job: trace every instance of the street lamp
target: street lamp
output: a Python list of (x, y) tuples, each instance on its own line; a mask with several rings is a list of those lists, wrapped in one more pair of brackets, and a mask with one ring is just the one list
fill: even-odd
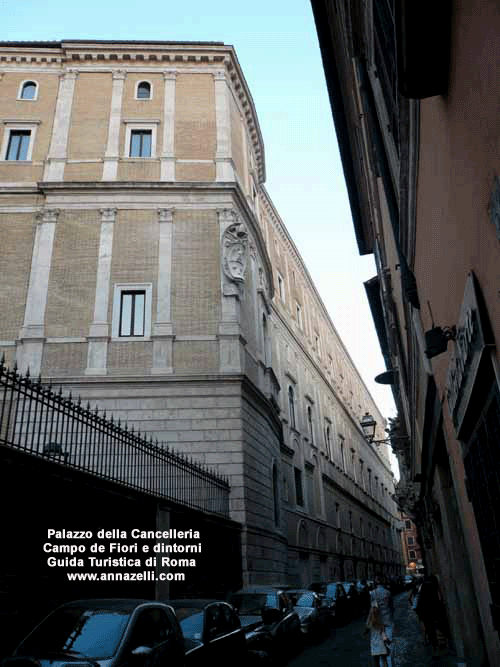
[(372, 415), (371, 416), (367, 411), (360, 422), (364, 435), (367, 440), (370, 444), (374, 441), (376, 422)]
[(408, 436), (391, 436), (385, 439), (379, 440), (374, 440), (375, 434), (376, 425), (377, 423), (373, 416), (367, 412), (360, 421), (360, 423), (364, 435), (369, 444), (377, 445), (384, 444), (390, 444), (395, 441), (400, 440), (409, 440)]

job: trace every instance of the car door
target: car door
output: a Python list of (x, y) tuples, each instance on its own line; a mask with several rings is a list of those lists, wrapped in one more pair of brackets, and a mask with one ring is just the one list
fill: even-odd
[(226, 618), (220, 604), (216, 603), (211, 603), (205, 608), (204, 617), (204, 624), (203, 641), (206, 652), (206, 658), (218, 665), (227, 663), (230, 659), (230, 655), (226, 655), (227, 649), (226, 638), (228, 634), (228, 628), (226, 622)]
[(209, 632), (210, 638), (210, 647), (212, 655), (217, 655), (221, 664), (234, 664), (234, 662), (244, 658), (246, 654), (246, 645), (245, 634), (241, 626), (240, 620), (231, 607), (226, 603), (221, 602), (210, 605), (210, 609), (207, 608), (206, 623), (210, 628)]
[(132, 626), (128, 634), (120, 665), (128, 667), (163, 667), (168, 661), (169, 667), (182, 667), (184, 663), (184, 649), (180, 634), (177, 630), (175, 616), (167, 609), (159, 607), (149, 607), (140, 610), (132, 622)]

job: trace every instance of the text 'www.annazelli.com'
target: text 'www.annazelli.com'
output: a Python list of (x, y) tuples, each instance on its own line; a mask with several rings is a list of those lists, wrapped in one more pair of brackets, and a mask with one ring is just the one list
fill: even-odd
[(152, 570), (148, 570), (141, 572), (102, 572), (98, 573), (80, 572), (66, 572), (69, 581), (185, 581), (185, 574), (181, 572), (169, 573), (156, 573)]

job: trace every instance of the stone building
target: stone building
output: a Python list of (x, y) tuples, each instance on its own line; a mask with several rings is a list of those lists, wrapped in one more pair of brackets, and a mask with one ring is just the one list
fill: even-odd
[(231, 517), (242, 524), (243, 573), (246, 582), (270, 582), (289, 578), (304, 584), (315, 578), (367, 576), (376, 570), (393, 573), (401, 571), (400, 536), (393, 495), (393, 478), (385, 445), (371, 446), (363, 436), (359, 420), (367, 411), (376, 416), (380, 438), (385, 423), (337, 334), (295, 246), (265, 190), (264, 147), (252, 98), (232, 47), (219, 43), (64, 41), (55, 43), (0, 43), (0, 264), (4, 288), (0, 295), (0, 348), (10, 362), (57, 384), (228, 476), (231, 486)]
[(417, 523), (425, 570), (437, 576), (449, 611), (450, 631), (461, 665), (500, 665), (500, 575), (497, 552), (500, 546), (500, 476), (500, 303), (498, 290), (500, 258), (500, 118), (498, 113), (500, 54), (500, 13), (498, 3), (488, 0), (450, 0), (442, 3), (381, 0), (312, 0), (313, 7), (360, 254), (374, 253), (378, 272), (366, 287), (387, 367), (380, 378), (392, 384), (399, 415), (391, 429), (393, 445), (400, 461), (401, 477), (396, 493), (401, 508)]

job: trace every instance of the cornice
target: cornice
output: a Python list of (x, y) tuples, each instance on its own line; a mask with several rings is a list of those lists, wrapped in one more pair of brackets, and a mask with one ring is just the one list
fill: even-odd
[(184, 42), (72, 40), (57, 42), (0, 42), (0, 67), (4, 64), (27, 66), (28, 65), (40, 65), (60, 68), (68, 65), (86, 70), (105, 64), (107, 67), (116, 65), (122, 68), (128, 63), (133, 64), (134, 70), (148, 64), (160, 68), (162, 64), (190, 66), (216, 66), (225, 72), (226, 79), (239, 103), (246, 123), (257, 165), (260, 183), (264, 183), (266, 178), (265, 167), (264, 145), (253, 99), (243, 74), (233, 46), (218, 42)]

